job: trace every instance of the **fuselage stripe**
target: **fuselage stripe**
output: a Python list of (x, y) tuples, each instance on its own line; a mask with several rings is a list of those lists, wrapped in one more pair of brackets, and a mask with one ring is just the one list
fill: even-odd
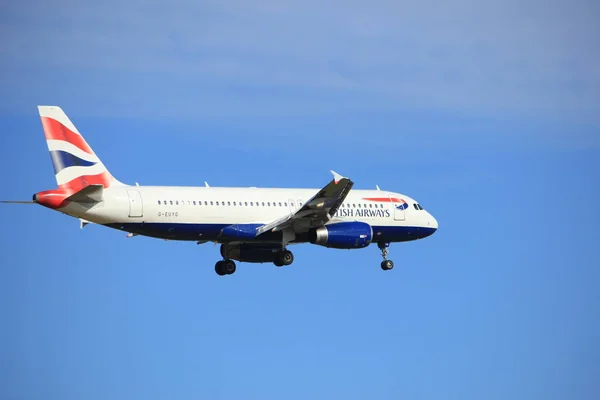
[(389, 202), (398, 203), (402, 202), (402, 200), (398, 198), (382, 197), (371, 197), (367, 198), (362, 198), (365, 200), (379, 202)]

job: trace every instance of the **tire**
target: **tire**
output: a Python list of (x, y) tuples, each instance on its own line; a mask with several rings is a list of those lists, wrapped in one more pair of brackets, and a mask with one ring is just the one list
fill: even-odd
[(280, 255), (280, 259), (283, 264), (283, 265), (287, 266), (292, 264), (294, 260), (294, 257), (292, 252), (288, 250), (284, 250)]
[(215, 265), (215, 271), (219, 276), (223, 276), (226, 274), (223, 267), (223, 261), (218, 261)]

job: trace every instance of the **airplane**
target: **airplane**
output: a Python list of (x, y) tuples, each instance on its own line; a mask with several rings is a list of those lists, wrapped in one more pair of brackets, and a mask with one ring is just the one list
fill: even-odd
[(288, 246), (306, 243), (336, 249), (362, 249), (376, 243), (382, 255), (381, 270), (392, 270), (394, 262), (387, 258), (390, 243), (419, 240), (431, 236), (438, 228), (438, 221), (414, 199), (404, 194), (381, 190), (378, 185), (375, 190), (356, 190), (352, 180), (331, 170), (333, 177), (322, 189), (288, 188), (227, 187), (197, 186), (143, 186), (122, 183), (111, 174), (68, 117), (59, 106), (37, 106), (55, 174), (57, 188), (35, 193), (31, 201), (3, 201), (7, 203), (37, 204), (80, 220), (80, 228), (92, 223), (126, 232), (128, 237), (139, 235), (158, 239), (220, 244), (221, 259), (215, 263), (215, 272), (221, 276), (233, 274), (236, 270), (236, 261), (250, 263), (273, 263), (276, 267), (290, 266), (295, 259)]

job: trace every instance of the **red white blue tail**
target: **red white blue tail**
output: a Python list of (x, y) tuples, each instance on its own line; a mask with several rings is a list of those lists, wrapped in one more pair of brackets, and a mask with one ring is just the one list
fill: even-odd
[(112, 176), (61, 108), (57, 106), (38, 106), (40, 116), (55, 173), (55, 177), (59, 188), (78, 190), (92, 184), (101, 184), (106, 188), (112, 185), (124, 185)]

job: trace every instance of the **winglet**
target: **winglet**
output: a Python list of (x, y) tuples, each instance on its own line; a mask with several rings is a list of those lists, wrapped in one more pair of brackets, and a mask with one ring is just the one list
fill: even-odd
[(340, 180), (344, 179), (344, 177), (332, 170), (329, 171), (333, 174), (335, 183), (337, 184)]

